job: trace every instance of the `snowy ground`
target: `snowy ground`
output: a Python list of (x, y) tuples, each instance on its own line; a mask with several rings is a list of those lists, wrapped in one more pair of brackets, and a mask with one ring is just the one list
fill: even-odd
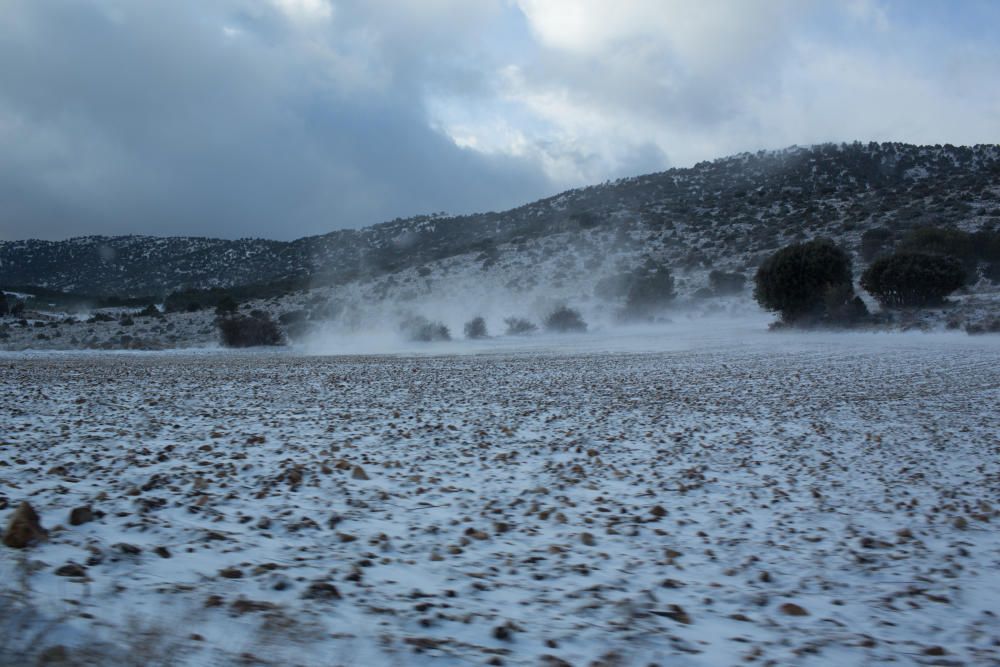
[[(22, 500), (30, 500), (51, 532), (49, 541), (23, 552), (0, 546), (0, 569), (13, 609), (45, 632), (9, 634), (13, 615), (6, 616), (5, 659), (48, 644), (64, 644), (67, 664), (81, 664), (91, 653), (120, 664), (143, 653), (188, 664), (457, 665), (1000, 664), (1000, 369), (1000, 340), (961, 334), (782, 334), (721, 322), (711, 326), (461, 346), (461, 353), (307, 357), (300, 349), (273, 353), (0, 353), (0, 508), (4, 517)], [(88, 504), (98, 516), (92, 522), (70, 527), (69, 510)], [(83, 566), (82, 576), (58, 576), (56, 570), (70, 562)]]

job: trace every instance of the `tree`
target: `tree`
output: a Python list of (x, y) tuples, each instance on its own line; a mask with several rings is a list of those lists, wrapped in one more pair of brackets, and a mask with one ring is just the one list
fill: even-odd
[(943, 298), (963, 285), (965, 278), (965, 272), (961, 262), (954, 257), (913, 252), (902, 252), (877, 260), (861, 276), (861, 285), (885, 307), (921, 307), (941, 304)]
[(544, 323), (546, 330), (559, 333), (580, 332), (586, 332), (587, 326), (579, 312), (566, 306), (561, 306), (547, 316)]
[(647, 260), (644, 265), (635, 271), (628, 280), (628, 284), (625, 307), (626, 315), (634, 317), (643, 315), (653, 311), (660, 310), (667, 306), (676, 296), (673, 277), (668, 267), (658, 264), (651, 260)]
[(505, 318), (504, 322), (507, 328), (506, 331), (506, 335), (524, 335), (532, 333), (537, 330), (538, 326), (526, 319), (517, 317), (512, 317), (508, 318)]
[(851, 290), (851, 260), (845, 252), (828, 239), (818, 239), (812, 241), (786, 246), (767, 258), (760, 266), (755, 276), (754, 297), (763, 308), (780, 314), (781, 319), (788, 323), (810, 319), (822, 319), (827, 316), (826, 307), (828, 289), (845, 286)]
[(284, 344), (284, 337), (281, 331), (268, 314), (264, 312), (262, 316), (255, 317), (239, 316), (220, 318), (217, 322), (222, 344), (227, 347), (235, 347), (274, 346)]
[(475, 317), (464, 325), (464, 333), (466, 338), (471, 339), (481, 339), (487, 337), (487, 330), (484, 318), (482, 317)]

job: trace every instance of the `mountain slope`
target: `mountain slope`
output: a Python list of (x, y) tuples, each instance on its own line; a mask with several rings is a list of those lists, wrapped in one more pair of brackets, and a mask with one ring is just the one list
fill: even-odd
[(591, 243), (607, 236), (617, 243), (647, 244), (679, 268), (724, 263), (751, 266), (765, 253), (794, 240), (826, 234), (855, 251), (864, 230), (883, 226), (896, 235), (927, 224), (975, 229), (1000, 224), (1000, 147), (994, 144), (969, 147), (853, 143), (738, 155), (696, 165), (573, 190), (508, 211), (451, 217), (423, 216), (398, 220), (358, 230), (344, 230), (288, 242), (253, 239), (161, 238), (144, 236), (84, 237), (57, 242), (31, 240), (0, 242), (0, 285), (32, 285), (92, 295), (161, 295), (183, 288), (227, 287), (289, 280), (304, 284), (344, 284), (360, 278), (370, 280), (452, 257), (471, 255), (487, 266), (496, 261), (503, 248), (517, 248), (559, 235), (562, 243)]

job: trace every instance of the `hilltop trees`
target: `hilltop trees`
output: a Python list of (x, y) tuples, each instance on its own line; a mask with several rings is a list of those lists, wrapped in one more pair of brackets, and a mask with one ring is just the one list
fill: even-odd
[(851, 260), (845, 252), (831, 241), (826, 239), (817, 240), (786, 246), (767, 258), (760, 266), (755, 277), (754, 297), (763, 308), (778, 313), (784, 323), (830, 321), (837, 317), (847, 303), (857, 305), (853, 291), (851, 273)]

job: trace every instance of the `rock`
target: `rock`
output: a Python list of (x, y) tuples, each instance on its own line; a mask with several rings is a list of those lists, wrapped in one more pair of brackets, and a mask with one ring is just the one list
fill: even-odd
[(238, 568), (234, 567), (229, 567), (223, 569), (219, 571), (219, 576), (230, 579), (236, 579), (243, 578), (244, 574), (243, 571)]
[(75, 508), (70, 512), (69, 523), (73, 526), (78, 526), (94, 520), (94, 515), (89, 505)]
[(341, 595), (336, 587), (331, 583), (323, 581), (316, 581), (311, 583), (301, 597), (308, 599), (328, 600), (341, 599)]
[(667, 510), (660, 505), (656, 505), (650, 510), (650, 514), (654, 517), (658, 519), (665, 517), (668, 513)]
[(684, 624), (691, 624), (692, 620), (689, 614), (681, 607), (675, 604), (670, 604), (666, 612), (661, 612), (661, 614), (677, 622)]
[(939, 646), (933, 646), (926, 648), (922, 651), (924, 655), (933, 656), (942, 656), (947, 655), (947, 651), (943, 647)]
[(360, 466), (354, 466), (351, 477), (356, 480), (368, 480), (369, 478), (364, 469)]
[(588, 532), (585, 532), (580, 535), (581, 542), (585, 545), (588, 546), (593, 546), (597, 543), (594, 535)]
[(113, 544), (113, 548), (124, 554), (129, 555), (138, 555), (142, 553), (142, 549), (138, 546), (126, 543), (118, 543), (114, 545)]
[(157, 546), (159, 547), (154, 548), (153, 552), (162, 558), (166, 559), (171, 558), (172, 554), (170, 552), (167, 548), (162, 546)]
[(238, 614), (243, 614), (247, 613), (268, 611), (276, 608), (275, 604), (265, 601), (259, 601), (247, 599), (242, 597), (234, 601), (230, 606), (231, 610)]
[(784, 603), (779, 607), (779, 611), (785, 615), (794, 616), (806, 616), (810, 613), (802, 607), (794, 603)]
[(69, 562), (55, 570), (55, 575), (66, 577), (82, 577), (86, 576), (86, 568), (83, 566), (73, 562)]
[(11, 516), (3, 536), (3, 543), (8, 547), (21, 549), (26, 548), (46, 538), (48, 532), (42, 527), (39, 517), (29, 502), (23, 501)]

